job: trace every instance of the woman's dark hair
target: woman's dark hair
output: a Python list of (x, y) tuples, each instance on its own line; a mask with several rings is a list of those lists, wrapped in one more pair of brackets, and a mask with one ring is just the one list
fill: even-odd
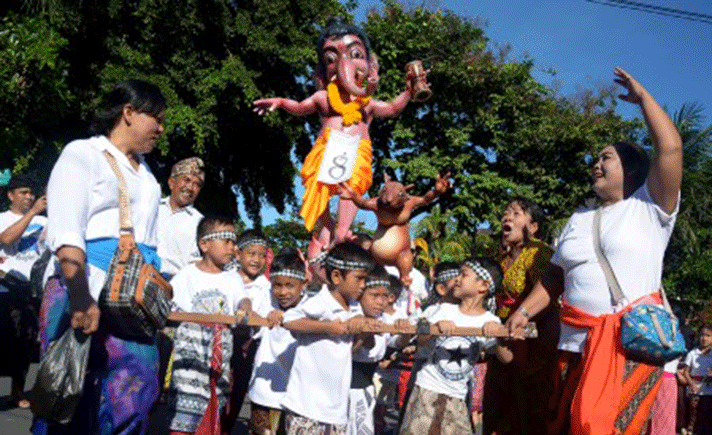
[(528, 234), (528, 229), (525, 228), (525, 237), (529, 239), (537, 236), (537, 234), (542, 232), (545, 222), (545, 214), (541, 207), (534, 201), (524, 197), (516, 197), (509, 201), (507, 205), (514, 204), (518, 204), (524, 212), (530, 215), (532, 221), (538, 225), (538, 231), (534, 234)]
[(622, 142), (612, 144), (621, 161), (624, 174), (624, 198), (627, 198), (639, 188), (643, 185), (647, 177), (650, 161), (648, 155), (640, 146)]
[(150, 83), (139, 80), (129, 80), (117, 83), (113, 90), (104, 96), (96, 112), (89, 129), (90, 133), (96, 135), (102, 134), (107, 136), (115, 126), (121, 115), (125, 106), (129, 105), (135, 110), (139, 112), (148, 114), (152, 116), (157, 116), (165, 110), (166, 104), (165, 98), (158, 87)]
[(370, 58), (370, 44), (368, 39), (362, 29), (353, 24), (344, 22), (339, 19), (333, 19), (329, 21), (317, 40), (316, 45), (316, 49), (318, 60), (318, 64), (317, 73), (320, 78), (326, 82), (329, 78), (325, 77), (326, 71), (326, 66), (323, 57), (323, 46), (327, 39), (332, 38), (339, 38), (346, 35), (354, 35), (361, 39), (365, 47), (367, 57)]

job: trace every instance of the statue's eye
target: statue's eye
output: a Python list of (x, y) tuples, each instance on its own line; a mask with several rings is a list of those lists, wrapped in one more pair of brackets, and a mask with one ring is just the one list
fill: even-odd
[(350, 56), (353, 59), (361, 59), (365, 58), (365, 55), (363, 51), (357, 48), (356, 48), (352, 50), (351, 49)]
[(397, 195), (401, 198), (404, 198), (406, 196), (405, 192), (401, 192)]
[(332, 52), (327, 52), (325, 55), (325, 61), (327, 64), (331, 64), (336, 62), (338, 57), (336, 53)]

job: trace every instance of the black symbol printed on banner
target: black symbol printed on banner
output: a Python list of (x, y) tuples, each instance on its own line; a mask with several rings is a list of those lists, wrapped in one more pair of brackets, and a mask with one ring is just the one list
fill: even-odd
[(349, 161), (345, 153), (337, 156), (332, 159), (333, 166), (328, 170), (328, 174), (334, 179), (340, 179), (346, 173), (346, 168), (345, 164)]

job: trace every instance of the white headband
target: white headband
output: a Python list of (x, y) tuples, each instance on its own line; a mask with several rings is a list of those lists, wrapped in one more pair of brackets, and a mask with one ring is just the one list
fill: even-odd
[(436, 276), (435, 281), (437, 283), (445, 283), (450, 280), (456, 278), (459, 274), (460, 273), (458, 269), (448, 269), (441, 272)]
[(224, 239), (232, 240), (234, 243), (236, 240), (236, 236), (234, 232), (226, 231), (219, 231), (215, 232), (209, 233), (201, 237), (201, 240), (206, 241)]
[(367, 270), (370, 268), (368, 264), (364, 262), (356, 261), (350, 261), (338, 259), (332, 256), (327, 256), (325, 260), (326, 264), (336, 269), (343, 270)]
[(276, 271), (270, 271), (270, 278), (280, 276), (292, 278), (302, 281), (306, 280), (306, 275), (304, 271), (297, 270), (291, 269), (283, 269)]
[(241, 250), (245, 247), (251, 245), (261, 245), (267, 247), (268, 245), (267, 241), (266, 240), (262, 238), (255, 237), (253, 238), (249, 238), (245, 240), (240, 241), (237, 247)]
[(367, 280), (365, 286), (367, 288), (371, 288), (382, 287), (389, 288), (390, 286), (390, 281), (386, 280), (383, 280), (375, 279), (373, 280)]

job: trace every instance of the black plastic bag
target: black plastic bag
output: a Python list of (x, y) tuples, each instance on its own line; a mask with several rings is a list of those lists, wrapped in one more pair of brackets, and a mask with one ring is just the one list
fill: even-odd
[(41, 359), (36, 381), (30, 393), (31, 409), (35, 416), (65, 425), (71, 421), (77, 406), (82, 396), (87, 368), (91, 338), (80, 331), (70, 327), (59, 339), (51, 343)]

